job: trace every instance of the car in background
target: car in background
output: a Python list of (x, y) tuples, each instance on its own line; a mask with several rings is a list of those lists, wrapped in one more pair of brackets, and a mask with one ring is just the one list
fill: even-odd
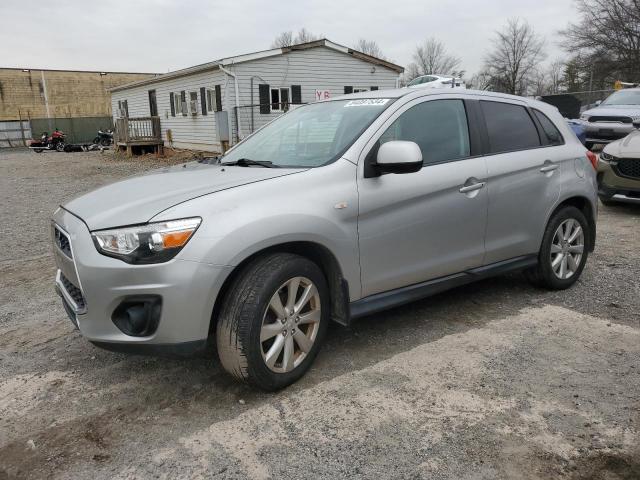
[(580, 119), (584, 122), (587, 136), (585, 146), (590, 149), (596, 144), (605, 144), (625, 137), (634, 130), (633, 122), (640, 119), (640, 88), (631, 88), (618, 91), (612, 94), (596, 107), (585, 111), (581, 114)]
[(597, 172), (598, 194), (603, 204), (610, 205), (618, 201), (640, 201), (640, 129), (640, 120), (632, 125), (636, 128), (624, 138), (606, 145), (599, 157)]
[(565, 119), (568, 125), (583, 145), (586, 143), (586, 129), (583, 124), (583, 123), (577, 120)]
[(433, 75), (425, 75), (417, 77), (410, 81), (406, 86), (410, 88), (457, 88), (466, 89), (466, 84), (461, 78), (452, 76), (431, 74)]

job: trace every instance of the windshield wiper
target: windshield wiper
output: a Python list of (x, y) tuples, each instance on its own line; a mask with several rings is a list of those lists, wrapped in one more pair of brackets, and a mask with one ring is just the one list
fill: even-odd
[(259, 161), (246, 158), (242, 158), (232, 162), (224, 162), (220, 165), (231, 166), (240, 166), (244, 167), (255, 166), (260, 166), (266, 168), (275, 168), (279, 167), (275, 165), (270, 161)]

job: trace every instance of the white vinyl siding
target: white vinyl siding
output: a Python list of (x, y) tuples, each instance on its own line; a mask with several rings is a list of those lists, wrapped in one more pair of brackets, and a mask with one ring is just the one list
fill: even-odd
[[(207, 115), (202, 115), (200, 104), (200, 88), (204, 87), (212, 90), (213, 97), (215, 101), (215, 85), (221, 85), (223, 106), (226, 100), (225, 94), (233, 96), (233, 82), (229, 82), (228, 76), (217, 70), (214, 70), (156, 82), (151, 85), (144, 85), (112, 92), (112, 101), (113, 113), (117, 111), (118, 101), (127, 99), (128, 103), (129, 118), (150, 116), (148, 92), (151, 88), (155, 89), (159, 116), (161, 120), (162, 138), (168, 146), (166, 131), (171, 128), (173, 141), (173, 147), (220, 152), (221, 148), (218, 138), (215, 112), (207, 112)], [(174, 93), (174, 103), (179, 100), (182, 90), (186, 94), (186, 116), (178, 109), (178, 105), (174, 105), (175, 111), (175, 116), (171, 116), (170, 93)], [(198, 115), (191, 115), (190, 108), (190, 92), (197, 93), (196, 107)]]
[[(399, 73), (381, 65), (375, 65), (347, 54), (325, 47), (316, 47), (224, 66), (237, 76), (239, 105), (238, 114), (242, 137), (246, 137), (251, 131), (251, 118), (255, 130), (280, 115), (282, 111), (273, 111), (268, 114), (261, 114), (258, 107), (249, 106), (259, 104), (259, 84), (269, 84), (269, 102), (271, 102), (271, 89), (277, 89), (282, 102), (282, 88), (287, 90), (289, 103), (293, 102), (291, 85), (300, 85), (302, 103), (314, 102), (316, 90), (329, 91), (332, 98), (344, 94), (345, 86), (370, 89), (376, 87), (381, 90), (395, 88)], [(112, 93), (113, 112), (117, 111), (118, 101), (128, 100), (129, 117), (149, 116), (148, 89), (155, 89), (163, 137), (166, 143), (166, 130), (171, 128), (174, 147), (216, 151), (220, 150), (215, 121), (215, 85), (221, 85), (222, 109), (228, 112), (232, 145), (238, 139), (234, 108), (236, 104), (234, 78), (216, 69), (195, 73), (166, 80), (158, 80), (152, 84), (118, 90)], [(182, 91), (186, 92), (187, 116), (176, 108), (175, 116), (171, 116), (170, 93), (174, 92), (174, 103)], [(196, 109), (198, 115), (192, 115), (190, 108), (190, 92), (197, 93)], [(203, 86), (206, 93), (207, 115), (203, 115), (200, 94)], [(253, 77), (253, 97), (250, 91)]]

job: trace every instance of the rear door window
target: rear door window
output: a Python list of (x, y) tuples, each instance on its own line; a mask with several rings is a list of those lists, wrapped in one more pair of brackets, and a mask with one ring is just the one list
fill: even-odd
[(399, 116), (389, 127), (379, 139), (380, 144), (394, 140), (414, 141), (421, 148), (424, 166), (425, 165), (460, 159), (470, 156), (470, 144), (466, 113), (463, 100), (434, 100), (421, 103), (410, 108)]
[(480, 101), (481, 108), (485, 119), (489, 141), (490, 153), (498, 153), (535, 148), (541, 145), (537, 129), (533, 121), (525, 107), (507, 103), (488, 101)]
[(564, 140), (561, 134), (557, 128), (549, 118), (544, 114), (538, 110), (534, 109), (533, 111), (541, 126), (542, 126), (543, 132), (546, 138), (546, 143), (549, 145), (555, 146), (564, 144)]

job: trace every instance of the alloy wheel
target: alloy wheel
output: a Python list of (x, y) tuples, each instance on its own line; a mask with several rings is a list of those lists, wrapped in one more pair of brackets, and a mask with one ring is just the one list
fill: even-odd
[(268, 368), (276, 373), (286, 373), (291, 371), (301, 364), (312, 348), (319, 332), (321, 316), (321, 302), (318, 290), (312, 281), (304, 277), (295, 277), (282, 284), (272, 296), (264, 314), (260, 334), (260, 341), (262, 356)]
[(579, 268), (584, 250), (584, 232), (579, 222), (573, 218), (569, 218), (561, 223), (558, 227), (554, 235), (551, 245), (551, 266), (554, 273), (559, 279), (567, 279), (573, 276)]

